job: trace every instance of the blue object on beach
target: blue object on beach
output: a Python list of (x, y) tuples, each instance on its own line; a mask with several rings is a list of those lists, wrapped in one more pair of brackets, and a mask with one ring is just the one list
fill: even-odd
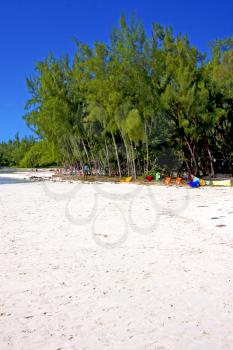
[(195, 188), (196, 188), (200, 186), (200, 182), (198, 181), (190, 181), (189, 183), (190, 187)]

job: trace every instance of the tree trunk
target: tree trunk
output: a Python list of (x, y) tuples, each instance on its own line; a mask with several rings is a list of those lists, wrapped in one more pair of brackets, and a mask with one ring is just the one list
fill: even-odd
[(148, 174), (149, 166), (149, 148), (148, 141), (146, 141), (146, 150), (147, 154), (146, 165), (146, 171)]
[(198, 165), (196, 160), (195, 155), (190, 144), (189, 144), (188, 140), (186, 136), (184, 136), (186, 142), (188, 147), (191, 154), (192, 159), (194, 164), (194, 170), (196, 176), (198, 173)]
[(209, 145), (205, 145), (207, 146), (207, 149), (210, 161), (210, 168), (211, 172), (210, 176), (213, 177), (214, 177), (215, 174), (213, 164), (213, 158), (210, 150), (208, 146)]
[(128, 147), (126, 139), (121, 134), (121, 138), (122, 137), (126, 152), (127, 169), (127, 175), (130, 176), (130, 159)]
[[(91, 157), (94, 162), (95, 168), (96, 166), (96, 162), (95, 157), (96, 159), (96, 155), (95, 146), (94, 148), (95, 144), (91, 145), (89, 141), (88, 140), (87, 138), (87, 143), (89, 148), (89, 152)], [(90, 165), (91, 167), (91, 164)]]
[(187, 167), (189, 175), (191, 175), (191, 170), (189, 165), (186, 159), (185, 158), (185, 163)]
[(80, 150), (80, 143), (79, 145), (77, 141), (76, 140), (76, 145), (78, 152), (79, 156), (80, 160), (79, 158), (80, 163), (83, 163), (83, 159), (82, 154)]
[(112, 133), (111, 133), (114, 145), (116, 156), (118, 166), (119, 176), (121, 179), (121, 171), (119, 159), (117, 147), (115, 140), (114, 134)]
[(146, 172), (147, 173), (148, 173), (149, 167), (149, 153), (148, 138), (147, 132), (146, 121), (145, 124), (145, 128), (146, 144), (146, 170), (145, 168)]
[(111, 171), (109, 157), (109, 153), (107, 143), (105, 138), (105, 145), (106, 155), (108, 167), (108, 175), (111, 176)]
[(87, 159), (89, 166), (90, 168), (91, 166), (88, 152), (85, 145), (84, 141), (82, 139), (82, 144), (84, 148), (84, 149)]
[(135, 157), (133, 145), (131, 141), (130, 140), (131, 150), (132, 156), (132, 160), (133, 176), (134, 180), (136, 180), (136, 170), (135, 161)]

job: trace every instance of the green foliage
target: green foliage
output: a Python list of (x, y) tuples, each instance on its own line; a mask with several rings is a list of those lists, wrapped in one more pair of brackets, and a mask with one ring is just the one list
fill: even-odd
[(37, 141), (32, 137), (28, 138), (26, 137), (20, 140), (17, 134), (13, 141), (11, 140), (7, 143), (0, 143), (0, 166), (13, 167), (17, 166), (22, 168), (46, 166), (51, 165), (56, 163), (56, 158), (51, 144), (45, 141)]
[(19, 164), (21, 160), (34, 144), (35, 143), (35, 139), (31, 137), (28, 138), (26, 137), (21, 140), (19, 138), (18, 134), (16, 134), (15, 139), (10, 141), (6, 143), (1, 143), (0, 146), (0, 166), (6, 166), (10, 167), (15, 166), (19, 166)]
[[(174, 155), (179, 154), (181, 168), (184, 164), (189, 171), (213, 174), (213, 158), (231, 158), (233, 146), (232, 142), (233, 126), (233, 60), (232, 37), (222, 41), (215, 41), (212, 58), (208, 61), (195, 47), (191, 46), (186, 36), (174, 35), (171, 27), (164, 28), (158, 24), (152, 24), (152, 37), (147, 37), (142, 24), (133, 16), (128, 23), (124, 15), (120, 20), (119, 26), (112, 31), (108, 45), (97, 41), (92, 48), (75, 40), (76, 50), (72, 63), (67, 57), (57, 59), (51, 55), (43, 61), (37, 63), (34, 75), (26, 80), (31, 98), (27, 101), (25, 119), (28, 125), (39, 137), (41, 142), (34, 142), (28, 149), (25, 143), (15, 140), (12, 144), (0, 146), (0, 163), (19, 164), (26, 166), (43, 166), (62, 161), (93, 164), (107, 174), (130, 175), (134, 176), (147, 173), (148, 169), (153, 168), (157, 158), (167, 149), (171, 149)], [(18, 141), (20, 148), (15, 147)]]
[(128, 114), (125, 121), (125, 129), (130, 139), (136, 142), (143, 141), (144, 137), (144, 128), (143, 121), (137, 109), (132, 109)]
[(53, 165), (56, 163), (51, 145), (44, 141), (42, 141), (34, 144), (33, 145), (20, 161), (19, 164), (20, 167), (44, 167), (48, 166)]
[(153, 169), (147, 172), (146, 175), (148, 176), (152, 176), (155, 180), (159, 179), (161, 175), (161, 170), (163, 173), (163, 168), (162, 170), (159, 166), (158, 168)]

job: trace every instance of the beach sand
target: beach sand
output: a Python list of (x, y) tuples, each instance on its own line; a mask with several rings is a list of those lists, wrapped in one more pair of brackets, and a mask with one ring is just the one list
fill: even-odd
[(55, 183), (45, 182), (0, 185), (0, 350), (106, 350), (225, 350), (233, 348), (233, 212), (233, 188), (203, 188), (195, 190), (182, 188), (159, 186), (141, 186), (133, 184), (104, 184)]

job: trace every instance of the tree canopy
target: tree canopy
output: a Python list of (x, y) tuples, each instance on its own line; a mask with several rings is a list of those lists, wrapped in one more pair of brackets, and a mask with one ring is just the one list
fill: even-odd
[(158, 24), (152, 24), (152, 34), (148, 37), (140, 21), (133, 16), (129, 22), (122, 16), (118, 27), (111, 32), (108, 43), (96, 42), (93, 47), (75, 40), (76, 50), (72, 61), (68, 56), (56, 58), (51, 54), (43, 61), (37, 63), (33, 77), (27, 78), (27, 86), (31, 96), (26, 105), (25, 121), (40, 139), (40, 146), (34, 143), (21, 163), (23, 165), (43, 163), (43, 151), (50, 162), (73, 162), (93, 164), (106, 174), (131, 175), (136, 177), (159, 165), (160, 155), (168, 150), (179, 159), (179, 167), (194, 173), (214, 175), (215, 170), (214, 165), (215, 159), (226, 159), (232, 162), (233, 156), (233, 38), (212, 41), (212, 55), (208, 60), (198, 49), (191, 45), (187, 37), (180, 34), (175, 36), (171, 27), (164, 28)]

